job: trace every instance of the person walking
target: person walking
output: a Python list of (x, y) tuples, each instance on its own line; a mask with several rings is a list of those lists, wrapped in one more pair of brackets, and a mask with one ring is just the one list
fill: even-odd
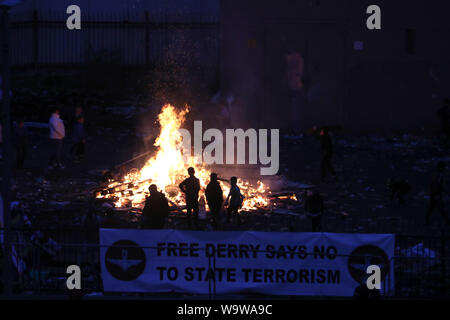
[(319, 138), (320, 143), (322, 151), (321, 172), (321, 177), (322, 181), (325, 181), (328, 170), (335, 179), (336, 177), (336, 173), (331, 163), (333, 154), (333, 146), (331, 138), (329, 134), (329, 129), (326, 125), (319, 130), (315, 126), (313, 129), (314, 134)]
[(319, 135), (320, 142), (323, 154), (322, 163), (321, 161), (322, 175), (322, 179), (323, 181), (326, 177), (327, 173), (328, 170), (335, 179), (336, 177), (336, 173), (331, 163), (333, 154), (333, 146), (328, 127), (323, 127), (320, 132)]

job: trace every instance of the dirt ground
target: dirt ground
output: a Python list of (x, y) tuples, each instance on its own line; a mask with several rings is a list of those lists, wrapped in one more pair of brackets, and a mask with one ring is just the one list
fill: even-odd
[[(70, 124), (66, 123), (67, 136), (64, 141), (64, 170), (47, 170), (50, 153), (48, 129), (30, 129), (30, 133), (24, 170), (13, 169), (13, 200), (19, 203), (18, 210), (27, 215), (35, 227), (77, 227), (94, 199), (92, 193), (101, 183), (101, 172), (152, 148), (151, 140), (144, 142), (142, 136), (147, 135), (155, 138), (159, 130), (155, 121), (163, 101), (186, 102), (192, 106), (191, 118), (204, 120), (203, 131), (217, 122), (213, 115), (219, 111), (204, 108), (214, 108), (206, 97), (213, 97), (216, 89), (203, 85), (209, 81), (196, 79), (191, 73), (192, 82), (187, 86), (185, 76), (167, 80), (169, 73), (144, 70), (123, 69), (108, 69), (73, 71), (48, 70), (40, 73), (14, 72), (12, 120), (16, 121), (20, 115), (25, 121), (46, 122), (52, 107), (61, 107), (64, 120), (70, 120), (76, 105), (83, 105), (85, 109), (87, 134), (86, 157), (81, 163), (74, 162), (70, 154), (71, 140)], [(421, 135), (351, 135), (340, 129), (332, 135), (334, 146), (333, 164), (337, 172), (337, 181), (330, 179), (323, 183), (320, 178), (321, 151), (319, 143), (314, 137), (304, 133), (280, 133), (280, 174), (288, 180), (314, 186), (323, 196), (326, 204), (322, 232), (357, 232), (435, 235), (450, 231), (436, 211), (430, 226), (424, 225), (430, 183), (435, 165), (440, 160), (450, 161), (450, 148), (443, 145), (437, 134)], [(311, 231), (311, 222), (301, 210), (296, 215), (274, 214), (243, 214), (244, 223), (240, 225), (222, 224), (222, 230), (299, 231)], [(413, 188), (406, 198), (406, 204), (390, 203), (386, 180), (391, 177), (407, 179)], [(175, 216), (170, 219), (168, 228), (186, 228), (185, 217)], [(229, 176), (246, 174), (247, 167), (230, 167), (227, 172)], [(136, 227), (136, 218), (123, 215), (121, 221), (124, 227)], [(97, 207), (97, 214), (102, 217), (105, 207)], [(207, 221), (202, 221), (200, 227), (205, 230), (209, 229)], [(450, 167), (444, 175), (450, 184)], [(13, 146), (13, 164), (16, 158)], [(446, 203), (450, 204), (447, 196)]]
[[(333, 135), (334, 153), (333, 163), (337, 172), (337, 180), (330, 178), (323, 183), (320, 178), (320, 167), (321, 153), (318, 141), (312, 136), (299, 134), (295, 136), (282, 135), (281, 142), (279, 173), (290, 180), (312, 185), (321, 193), (325, 200), (326, 210), (323, 220), (323, 231), (328, 232), (392, 233), (403, 234), (440, 234), (442, 228), (448, 232), (439, 213), (435, 212), (430, 226), (424, 226), (429, 186), (435, 165), (440, 160), (450, 160), (447, 149), (434, 137), (404, 135), (396, 137)], [(100, 127), (90, 131), (86, 146), (86, 158), (80, 163), (74, 162), (69, 153), (71, 145), (70, 136), (64, 142), (64, 170), (47, 170), (50, 148), (46, 130), (31, 131), (25, 170), (13, 170), (13, 198), (29, 216), (35, 226), (55, 225), (67, 227), (77, 227), (93, 199), (91, 191), (101, 184), (100, 172), (130, 158), (145, 149), (141, 138), (135, 136), (133, 128), (117, 128), (111, 129)], [(311, 221), (301, 212), (297, 215), (267, 214), (245, 214), (241, 225), (223, 223), (222, 230), (299, 231), (311, 231)], [(389, 177), (398, 177), (406, 179), (412, 184), (412, 190), (406, 197), (406, 204), (402, 205), (395, 201), (391, 203), (386, 183)], [(168, 224), (172, 228), (186, 228), (185, 219), (173, 217)], [(204, 220), (199, 228), (208, 230), (208, 223)], [(136, 227), (132, 218), (124, 226)], [(445, 177), (450, 178), (448, 170)]]
[[(436, 163), (440, 160), (450, 161), (449, 150), (436, 136), (388, 136), (370, 135), (362, 136), (333, 133), (334, 151), (333, 164), (337, 172), (337, 180), (329, 178), (322, 183), (320, 171), (321, 152), (319, 143), (315, 137), (299, 133), (288, 135), (281, 131), (279, 175), (290, 181), (311, 185), (323, 195), (326, 208), (323, 219), (322, 231), (340, 233), (393, 233), (407, 237), (397, 237), (396, 252), (415, 246), (435, 250), (443, 248), (440, 236), (444, 233), (448, 236), (450, 230), (438, 213), (433, 216), (431, 225), (425, 226), (425, 213), (428, 201), (428, 190)], [(79, 163), (74, 161), (69, 152), (71, 147), (70, 130), (64, 144), (63, 170), (48, 169), (50, 146), (47, 129), (30, 130), (29, 141), (24, 170), (13, 169), (13, 199), (18, 205), (13, 212), (13, 227), (24, 228), (24, 214), (31, 223), (31, 228), (44, 231), (45, 235), (60, 245), (70, 244), (52, 258), (47, 258), (44, 270), (51, 271), (55, 277), (49, 277), (46, 287), (62, 290), (58, 277), (69, 261), (80, 263), (89, 270), (85, 287), (94, 292), (101, 292), (98, 264), (98, 254), (93, 246), (89, 254), (83, 245), (87, 242), (95, 244), (98, 240), (98, 230), (90, 230), (83, 221), (89, 208), (94, 208), (98, 218), (103, 223), (107, 208), (94, 199), (93, 191), (102, 184), (101, 172), (131, 158), (147, 149), (142, 138), (135, 135), (141, 125), (140, 114), (125, 121), (123, 115), (107, 114), (108, 120), (91, 113), (87, 118), (88, 133), (85, 159)], [(242, 224), (221, 222), (220, 229), (227, 231), (250, 230), (272, 232), (310, 232), (312, 228), (310, 220), (302, 208), (292, 215), (273, 213), (242, 213)], [(398, 286), (403, 290), (400, 295), (430, 296), (426, 284), (430, 284), (433, 291), (441, 276), (441, 270), (437, 264), (427, 277), (406, 277)], [(389, 201), (389, 194), (386, 184), (389, 177), (405, 178), (413, 185), (404, 205)], [(125, 212), (115, 213), (115, 220), (119, 228), (140, 228), (139, 216)], [(187, 230), (188, 226), (185, 216), (173, 213), (168, 220), (167, 228)], [(244, 176), (249, 171), (255, 172), (254, 168), (235, 166), (224, 170), (230, 175)], [(210, 219), (202, 219), (198, 226), (200, 230), (211, 230)], [(159, 132), (151, 117), (146, 120), (150, 132)], [(406, 260), (397, 264), (402, 268), (417, 268)], [(32, 282), (25, 281), (24, 287), (33, 292)], [(446, 182), (450, 183), (450, 168), (445, 173)], [(17, 248), (25, 257), (27, 246)], [(446, 196), (445, 201), (448, 208), (450, 198)]]

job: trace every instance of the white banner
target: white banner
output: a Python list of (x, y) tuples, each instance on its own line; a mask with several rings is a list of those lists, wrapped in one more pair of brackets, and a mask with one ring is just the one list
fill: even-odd
[(390, 234), (295, 233), (285, 232), (209, 232), (174, 230), (152, 230), (100, 229), (102, 279), (105, 291), (138, 292), (182, 292), (200, 294), (209, 294), (214, 279), (216, 294), (241, 293), (259, 293), (275, 295), (291, 295), (352, 296), (359, 285), (366, 285), (367, 269), (371, 265), (377, 265), (380, 271), (381, 291), (394, 287), (393, 262), (395, 236)]

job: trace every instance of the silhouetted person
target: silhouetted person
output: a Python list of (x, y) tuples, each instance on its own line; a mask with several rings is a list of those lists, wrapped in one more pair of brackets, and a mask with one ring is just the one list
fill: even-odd
[(193, 213), (196, 226), (197, 228), (199, 208), (198, 195), (200, 188), (200, 183), (199, 179), (195, 177), (195, 170), (193, 167), (189, 167), (188, 170), (189, 177), (179, 184), (179, 187), (185, 195), (187, 213), (188, 217), (188, 222), (190, 229), (192, 226), (192, 213)]
[(450, 139), (450, 119), (449, 100), (450, 99), (446, 98), (442, 101), (442, 105), (440, 109), (438, 110), (437, 115), (440, 121), (440, 123), (441, 129), (445, 137), (447, 143)]
[(84, 122), (84, 118), (81, 114), (76, 120), (75, 124), (74, 125), (73, 132), (72, 136), (73, 144), (71, 148), (71, 153), (75, 153), (76, 160), (80, 160), (84, 157), (85, 149), (85, 139)]
[(312, 232), (317, 232), (321, 231), (322, 225), (322, 218), (324, 210), (324, 204), (323, 199), (318, 191), (314, 190), (311, 195), (305, 194), (305, 201), (304, 208), (308, 215), (311, 219), (312, 223)]
[(329, 135), (329, 128), (325, 126), (320, 129), (318, 136), (321, 146), (322, 151), (321, 172), (321, 177), (323, 181), (326, 177), (328, 170), (334, 178), (336, 177), (336, 173), (331, 163), (333, 152), (333, 147), (331, 138)]
[(237, 185), (237, 177), (231, 177), (230, 181), (231, 185), (229, 193), (225, 202), (225, 206), (226, 204), (228, 206), (227, 211), (227, 222), (231, 222), (233, 216), (236, 216), (239, 224), (241, 221), (239, 214), (239, 210), (242, 206), (244, 198), (245, 197), (241, 194), (240, 189)]
[(388, 181), (388, 188), (390, 192), (390, 199), (391, 203), (396, 197), (399, 201), (401, 205), (405, 203), (404, 196), (411, 191), (411, 186), (407, 180), (400, 179), (396, 178), (390, 178)]
[(156, 185), (153, 184), (149, 187), (150, 195), (146, 200), (142, 215), (143, 217), (143, 227), (146, 229), (163, 229), (167, 218), (169, 214), (169, 208), (168, 201), (163, 193), (159, 192)]
[(24, 122), (21, 118), (18, 123), (18, 126), (16, 130), (16, 136), (15, 134), (16, 142), (16, 164), (18, 169), (23, 169), (24, 163), (26, 156), (28, 133), (27, 129), (24, 125)]
[(223, 202), (223, 192), (221, 188), (220, 184), (217, 179), (217, 174), (211, 172), (210, 181), (206, 188), (205, 193), (206, 199), (212, 216), (214, 229), (217, 230), (220, 217), (220, 213)]
[(75, 109), (75, 114), (74, 116), (75, 122), (78, 118), (83, 117), (84, 119), (84, 115), (83, 108), (79, 106), (78, 105)]
[[(76, 106), (73, 113), (71, 115), (68, 122), (71, 129), (73, 129), (77, 121), (80, 117), (85, 117), (84, 114), (83, 108), (80, 106)], [(73, 109), (75, 102), (71, 97), (67, 107), (71, 109)]]
[(444, 170), (447, 164), (443, 161), (439, 161), (431, 183), (430, 192), (430, 199), (429, 204), (426, 215), (426, 224), (428, 225), (430, 221), (431, 214), (433, 213), (434, 209), (438, 209), (447, 224), (449, 224), (449, 220), (446, 214), (445, 209), (443, 197), (444, 189)]

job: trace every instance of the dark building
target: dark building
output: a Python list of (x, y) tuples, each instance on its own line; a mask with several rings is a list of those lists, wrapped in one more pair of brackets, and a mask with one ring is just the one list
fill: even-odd
[[(221, 83), (224, 94), (232, 94), (243, 103), (242, 116), (252, 126), (307, 129), (311, 126), (329, 124), (342, 125), (352, 131), (410, 131), (429, 130), (437, 126), (436, 112), (443, 97), (450, 95), (450, 22), (448, 18), (450, 5), (447, 0), (421, 1), (312, 0), (222, 0), (220, 9), (221, 21)], [(366, 26), (368, 6), (374, 4), (381, 8), (381, 30), (369, 30)]]

